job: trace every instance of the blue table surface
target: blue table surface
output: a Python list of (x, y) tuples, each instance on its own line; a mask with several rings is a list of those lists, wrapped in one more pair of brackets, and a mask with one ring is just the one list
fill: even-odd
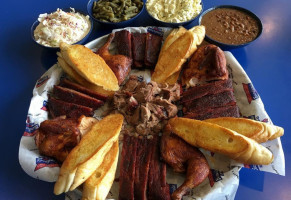
[[(18, 151), (20, 139), (24, 131), (26, 117), (32, 94), (32, 90), (37, 79), (51, 66), (56, 62), (55, 52), (50, 52), (41, 48), (32, 41), (30, 34), (30, 27), (40, 14), (60, 8), (71, 7), (77, 8), (86, 12), (86, 1), (75, 0), (65, 1), (58, 0), (42, 1), (37, 0), (21, 1), (6, 0), (1, 2), (0, 23), (0, 79), (1, 83), (0, 114), (1, 131), (0, 136), (1, 159), (0, 172), (0, 199), (64, 199), (63, 195), (57, 196), (53, 195), (53, 184), (34, 179), (27, 175), (21, 168), (18, 161)], [(213, 6), (225, 4), (241, 6), (252, 11), (260, 17), (263, 23), (264, 29), (262, 36), (255, 42), (243, 48), (230, 50), (249, 76), (263, 101), (266, 109), (274, 124), (284, 127), (285, 135), (281, 138), (286, 160), (286, 177), (247, 169), (240, 170), (240, 184), (236, 196), (236, 200), (254, 199), (279, 200), (291, 199), (291, 182), (289, 173), (291, 168), (291, 138), (290, 134), (291, 128), (290, 115), (291, 101), (290, 88), (291, 82), (290, 78), (291, 70), (291, 0), (267, 0), (263, 1), (243, 0), (238, 1), (228, 0), (204, 0), (204, 10)], [(88, 42), (111, 31), (109, 27), (103, 27), (95, 22), (93, 31), (88, 40)], [(145, 12), (130, 26), (141, 26), (156, 25)], [(198, 24), (197, 20), (188, 26), (188, 28)]]

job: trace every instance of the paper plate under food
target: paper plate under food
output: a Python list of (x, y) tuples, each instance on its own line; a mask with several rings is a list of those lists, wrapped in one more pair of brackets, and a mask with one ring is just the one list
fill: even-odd
[[(25, 131), (20, 141), (19, 154), (19, 161), (24, 171), (29, 175), (34, 178), (49, 182), (53, 182), (57, 180), (59, 172), (60, 166), (55, 160), (45, 156), (40, 155), (34, 140), (35, 130), (39, 128), (40, 123), (48, 118), (47, 104), (48, 100), (48, 93), (52, 90), (53, 86), (59, 83), (61, 77), (66, 75), (56, 63), (37, 81), (33, 91), (33, 95), (27, 117)], [(252, 165), (244, 165), (231, 160), (223, 155), (215, 154), (202, 150), (207, 159), (212, 172), (215, 184), (211, 188), (208, 179), (185, 195), (182, 199), (198, 199), (209, 200), (213, 199), (217, 200), (234, 199), (239, 183), (239, 171), (243, 166), (251, 169), (273, 173), (281, 175), (285, 175), (285, 165), (284, 156), (281, 143), (280, 138), (276, 139), (262, 144), (272, 152), (275, 158), (272, 164), (264, 166)], [(234, 93), (237, 101), (237, 104), (243, 117), (249, 118), (268, 123), (272, 123), (267, 113), (264, 108), (264, 105), (258, 93), (247, 75), (241, 66), (230, 52), (224, 52), (226, 57), (228, 70), (233, 82)], [(185, 175), (173, 172), (170, 167), (167, 167), (167, 181), (170, 186), (171, 193), (184, 182)], [(145, 27), (131, 27), (126, 29), (131, 32), (140, 32), (144, 33), (148, 31), (155, 30), (162, 32), (165, 38), (170, 32), (171, 28)], [(102, 46), (106, 41), (108, 34), (85, 45), (89, 48), (94, 50)], [(143, 76), (146, 81), (150, 81), (151, 75), (150, 70), (134, 70), (130, 73)], [(110, 199), (118, 199), (118, 182), (115, 181), (107, 198)], [(80, 191), (70, 192), (66, 195), (68, 199), (80, 199)], [(106, 109), (106, 106), (95, 111), (95, 117), (101, 117), (101, 113)], [(119, 164), (116, 173), (116, 180), (119, 176)]]

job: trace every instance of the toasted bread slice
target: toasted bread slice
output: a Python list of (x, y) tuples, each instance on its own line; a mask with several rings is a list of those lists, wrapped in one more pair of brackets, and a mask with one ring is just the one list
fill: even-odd
[(204, 40), (206, 31), (204, 26), (202, 25), (198, 25), (200, 26), (195, 26), (187, 31), (187, 32), (191, 32), (193, 34), (194, 40), (194, 41), (190, 49), (190, 50), (186, 56), (187, 59), (196, 51), (198, 47), (203, 41)]
[(197, 26), (187, 31), (176, 39), (173, 42), (160, 56), (156, 65), (155, 68), (154, 72), (152, 76), (152, 80), (159, 83), (164, 83), (167, 78), (176, 72), (180, 70), (182, 66), (197, 48), (197, 44), (198, 45), (203, 41), (205, 34), (205, 27), (203, 26)]
[(69, 154), (63, 164), (62, 164), (57, 182), (55, 183), (54, 192), (57, 195), (74, 189), (88, 179), (92, 174), (100, 165), (103, 161), (104, 157), (111, 147), (113, 143), (117, 141), (123, 122), (123, 116), (119, 114), (113, 114), (106, 117), (98, 122), (92, 126), (91, 130), (82, 138), (80, 142)]
[(163, 44), (162, 49), (161, 47), (159, 58), (161, 55), (162, 54), (167, 50), (171, 44), (181, 36), (188, 30), (186, 29), (182, 26), (178, 27), (180, 28), (173, 29), (169, 35), (167, 37)]
[(162, 53), (155, 67), (154, 73), (152, 75), (152, 80), (158, 83), (162, 83), (170, 76), (176, 72), (179, 71), (180, 66), (182, 66), (182, 64), (186, 62), (186, 56), (190, 50), (191, 47), (194, 39), (192, 34), (189, 32), (187, 32), (181, 36), (174, 42), (172, 44), (167, 50)]
[(180, 137), (190, 144), (197, 147), (203, 148), (210, 151), (220, 153), (225, 155), (239, 162), (246, 164), (251, 164), (266, 165), (270, 164), (273, 160), (273, 156), (271, 152), (266, 148), (259, 144), (257, 142), (229, 129), (210, 123), (202, 121), (192, 119), (182, 118), (173, 118), (168, 121), (171, 127), (173, 132)]
[(106, 90), (104, 89), (100, 86), (95, 85), (89, 82), (80, 75), (67, 63), (65, 61), (62, 57), (59, 56), (57, 59), (58, 59), (58, 63), (59, 65), (64, 71), (67, 74), (74, 80), (78, 83), (85, 87), (89, 89), (97, 92), (103, 95), (108, 96), (110, 97), (114, 95), (114, 91)]
[(249, 119), (244, 118), (222, 117), (220, 118), (216, 118), (204, 120), (204, 121), (218, 125), (232, 130), (256, 141), (259, 143), (263, 143), (269, 140), (272, 140), (278, 137), (281, 137), (284, 133), (284, 129), (278, 126), (273, 125)]
[(82, 45), (69, 45), (65, 43), (61, 43), (60, 46), (61, 54), (64, 60), (80, 75), (89, 82), (95, 85), (101, 86), (107, 90), (117, 91), (119, 89), (118, 80), (113, 72), (103, 59), (98, 55), (93, 52), (88, 48)]
[[(159, 57), (168, 49), (171, 44), (187, 31), (188, 30), (181, 26), (179, 28), (173, 29), (166, 39), (161, 49)], [(170, 76), (165, 80), (165, 84), (166, 83), (170, 85), (174, 85), (177, 81), (179, 77), (181, 69)]]
[(87, 179), (83, 185), (83, 187), (82, 200), (92, 200), (90, 199), (99, 200), (105, 200), (109, 192), (114, 180), (117, 164), (119, 152), (119, 146), (118, 141), (116, 141), (106, 155), (102, 163), (92, 175)]

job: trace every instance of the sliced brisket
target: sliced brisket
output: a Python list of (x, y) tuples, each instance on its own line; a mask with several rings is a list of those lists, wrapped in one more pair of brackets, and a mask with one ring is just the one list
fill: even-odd
[(116, 42), (116, 46), (119, 54), (124, 55), (130, 58), (132, 58), (132, 47), (131, 38), (131, 34), (130, 32), (126, 30), (122, 30), (122, 31), (115, 32), (115, 37), (114, 41)]
[(146, 33), (133, 33), (132, 36), (132, 47), (133, 63), (135, 67), (142, 67), (144, 62), (145, 53), (146, 39)]
[(50, 96), (48, 106), (50, 114), (52, 117), (53, 118), (60, 116), (65, 115), (69, 118), (78, 118), (82, 115), (89, 116), (93, 116), (93, 109), (88, 107), (72, 103), (69, 103), (64, 101), (58, 100)]
[(154, 67), (157, 62), (163, 38), (162, 37), (151, 33), (147, 33), (146, 38), (145, 58), (144, 61), (145, 65), (149, 67)]
[(151, 149), (153, 140), (150, 140), (144, 137), (142, 138), (144, 139), (139, 139), (138, 141), (136, 159), (135, 177), (134, 188), (134, 198), (137, 200), (147, 200), (147, 191), (148, 175), (150, 162), (151, 158), (150, 149)]
[(136, 161), (137, 143), (138, 139), (134, 137), (126, 135), (124, 135), (123, 146), (121, 156), (120, 170), (119, 185), (119, 200), (134, 200), (134, 189), (135, 169)]
[(152, 155), (151, 158), (149, 174), (148, 181), (148, 200), (171, 200), (169, 186), (166, 182), (166, 165), (165, 163), (160, 161), (160, 146), (159, 148), (160, 141), (160, 137), (158, 136), (154, 136), (153, 142), (153, 146), (151, 147), (151, 151)]
[(58, 86), (55, 85), (53, 91), (53, 95), (57, 98), (64, 101), (68, 102), (85, 106), (89, 107), (94, 109), (94, 110), (98, 108), (104, 104), (104, 102), (100, 100), (94, 98), (82, 93), (76, 91), (71, 89)]
[(72, 89), (77, 91), (88, 95), (94, 98), (98, 99), (102, 101), (106, 101), (107, 100), (107, 96), (105, 96), (102, 94), (100, 94), (95, 91), (88, 89), (87, 88), (76, 83), (72, 82), (67, 79), (63, 79), (60, 84), (60, 86), (67, 88)]

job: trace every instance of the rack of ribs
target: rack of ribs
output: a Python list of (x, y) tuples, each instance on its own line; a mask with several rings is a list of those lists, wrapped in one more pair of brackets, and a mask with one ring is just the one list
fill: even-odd
[(240, 117), (240, 115), (238, 107), (235, 105), (228, 105), (224, 106), (215, 108), (211, 108), (203, 110), (189, 112), (188, 111), (186, 115), (184, 115), (185, 118), (189, 118), (193, 119), (202, 120), (213, 118), (224, 117)]
[(184, 117), (196, 119), (201, 120), (212, 118), (221, 117), (240, 117), (239, 109), (238, 109), (233, 91), (232, 82), (231, 78), (226, 80), (216, 81), (201, 85), (192, 87), (183, 93), (182, 97), (181, 102), (183, 106)]
[(208, 95), (216, 94), (227, 90), (232, 91), (233, 91), (232, 82), (231, 78), (226, 80), (216, 81), (198, 86), (192, 87), (183, 93), (181, 101), (183, 103), (197, 99), (202, 97)]
[(215, 108), (227, 105), (235, 105), (236, 102), (235, 99), (234, 95), (232, 91), (225, 91), (217, 94), (209, 95), (208, 95), (192, 101), (186, 104), (184, 104), (186, 109), (191, 112), (192, 111), (203, 109), (204, 110), (210, 108)]

